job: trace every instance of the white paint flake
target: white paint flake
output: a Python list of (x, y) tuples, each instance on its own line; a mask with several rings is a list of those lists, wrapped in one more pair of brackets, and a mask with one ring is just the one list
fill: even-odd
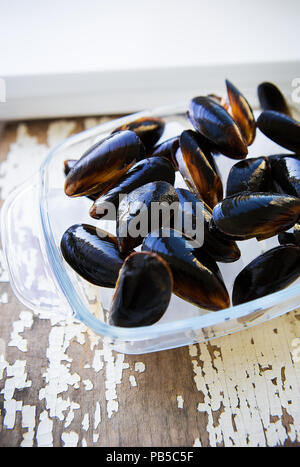
[(48, 413), (45, 409), (40, 415), (40, 419), (36, 435), (37, 446), (40, 447), (52, 447), (53, 445), (53, 437), (52, 433), (53, 427), (53, 421), (48, 417)]
[(35, 426), (36, 406), (24, 405), (22, 408), (22, 428), (27, 430), (28, 431), (23, 433), (23, 438), (21, 442), (21, 447), (32, 447), (34, 438), (35, 430)]
[(21, 318), (13, 323), (13, 330), (11, 334), (11, 339), (8, 344), (8, 346), (13, 346), (17, 347), (20, 351), (25, 352), (27, 351), (27, 339), (25, 339), (19, 334), (23, 333), (26, 328), (29, 329), (33, 326), (33, 313), (30, 311), (21, 311), (19, 317)]
[(129, 378), (130, 383), (132, 387), (136, 387), (137, 385), (137, 383), (135, 377), (132, 375), (130, 375)]
[(1, 294), (0, 299), (0, 303), (3, 304), (7, 304), (8, 302), (8, 296), (7, 292), (3, 292), (5, 293)]
[(94, 430), (98, 430), (97, 429), (101, 421), (101, 409), (100, 404), (97, 400), (96, 405), (96, 407), (94, 417)]
[(73, 323), (73, 328), (80, 327), (81, 328), (79, 333), (74, 333), (74, 328), (72, 335), (71, 326), (61, 325), (52, 327), (49, 334), (49, 346), (46, 353), (49, 361), (49, 366), (47, 370), (43, 375), (45, 379), (46, 385), (45, 387), (40, 389), (39, 396), (41, 400), (45, 399), (46, 403), (46, 407), (49, 411), (51, 417), (57, 417), (61, 420), (64, 420), (64, 416), (63, 412), (70, 407), (70, 399), (64, 399), (59, 395), (67, 391), (69, 386), (77, 387), (81, 377), (76, 373), (71, 373), (66, 363), (73, 361), (67, 356), (66, 351), (70, 343), (70, 339), (81, 334), (82, 329), (82, 325), (77, 323)]
[(300, 338), (296, 338), (291, 341), (292, 350), (292, 358), (295, 364), (300, 362)]
[(64, 447), (77, 447), (78, 443), (79, 437), (77, 433), (73, 431), (72, 431), (68, 433), (66, 432), (64, 432), (61, 437), (64, 444)]
[(86, 392), (87, 391), (89, 391), (93, 389), (93, 382), (92, 384), (91, 380), (87, 379), (85, 380), (83, 380), (82, 383), (84, 384)]
[(86, 413), (83, 418), (82, 423), (82, 428), (84, 431), (88, 431), (89, 427), (89, 415), (90, 414)]
[(6, 264), (4, 258), (3, 250), (1, 248), (0, 250), (0, 283), (3, 282), (9, 282), (8, 271), (7, 273)]
[(135, 371), (140, 373), (145, 371), (145, 364), (142, 362), (136, 362), (135, 365), (134, 369)]
[(178, 395), (177, 398), (177, 405), (179, 409), (182, 409), (183, 408), (184, 400), (181, 395)]
[[(38, 315), (40, 319), (49, 321), (50, 327), (48, 346), (41, 358), (47, 358), (48, 366), (42, 374), (43, 381), (39, 393), (39, 399), (46, 406), (36, 422), (36, 406), (22, 405), (22, 401), (16, 400), (16, 391), (30, 387), (33, 383), (27, 378), (26, 360), (17, 359), (11, 363), (6, 362), (6, 345), (4, 340), (0, 338), (0, 378), (6, 377), (2, 392), (4, 400), (4, 414), (3, 423), (7, 430), (15, 427), (16, 413), (20, 412), (23, 432), (21, 446), (31, 446), (35, 442), (37, 446), (53, 446), (53, 430), (55, 419), (63, 423), (64, 428), (71, 427), (71, 431), (63, 431), (62, 442), (66, 446), (76, 446), (78, 442), (78, 435), (72, 428), (76, 412), (83, 408), (70, 397), (74, 390), (83, 387), (87, 392), (94, 389), (92, 379), (84, 379), (81, 386), (81, 377), (73, 368), (73, 359), (68, 351), (73, 341), (84, 347), (88, 342), (93, 356), (83, 363), (84, 368), (97, 374), (103, 372), (105, 383), (106, 415), (109, 419), (119, 408), (117, 387), (121, 384), (124, 370), (129, 369), (129, 365), (124, 360), (124, 355), (114, 353), (110, 345), (81, 323), (57, 314), (44, 311)], [(27, 125), (23, 124), (18, 125), (15, 143), (11, 143), (6, 160), (0, 165), (0, 195), (3, 200), (16, 188), (38, 171), (41, 163), (51, 148), (58, 144), (76, 129), (76, 121), (61, 120), (49, 124), (46, 143), (40, 144), (37, 138), (29, 133)], [(23, 333), (32, 329), (33, 323), (33, 313), (27, 310), (21, 312), (18, 320), (13, 323), (8, 347), (14, 347), (25, 356), (28, 350), (28, 344)], [(33, 271), (38, 259), (34, 250), (29, 249), (23, 252), (23, 260), (32, 266), (26, 273), (25, 286), (30, 287), (36, 279)], [(101, 413), (100, 402), (96, 402), (93, 424), (94, 431), (98, 429), (101, 422)], [(0, 281), (7, 282), (8, 278), (2, 250), (0, 250)], [(84, 120), (85, 127), (89, 128), (110, 119), (94, 118)], [(89, 414), (87, 412), (82, 419), (82, 429), (90, 430)], [(9, 301), (6, 292), (0, 296), (0, 303), (4, 305)], [(40, 291), (46, 290), (47, 284), (41, 280), (37, 286)], [(146, 368), (140, 361), (135, 370), (141, 373)], [(99, 439), (99, 433), (93, 433), (94, 443)], [(134, 386), (135, 377), (131, 377), (131, 382)], [(82, 445), (86, 444), (83, 438)], [(93, 298), (91, 292), (89, 298)]]

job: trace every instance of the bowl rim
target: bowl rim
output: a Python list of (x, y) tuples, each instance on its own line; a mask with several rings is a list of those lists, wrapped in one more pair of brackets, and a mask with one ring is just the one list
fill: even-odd
[[(53, 274), (58, 286), (72, 310), (75, 318), (83, 322), (97, 333), (105, 337), (121, 341), (142, 341), (169, 335), (179, 332), (195, 331), (235, 320), (239, 318), (247, 318), (247, 316), (259, 311), (266, 311), (273, 306), (282, 304), (286, 301), (299, 298), (300, 306), (300, 284), (291, 285), (287, 288), (243, 304), (234, 306), (218, 311), (165, 323), (156, 323), (150, 326), (143, 326), (132, 328), (126, 328), (114, 326), (101, 321), (89, 311), (77, 293), (70, 278), (64, 269), (61, 254), (54, 241), (47, 206), (47, 186), (48, 166), (58, 151), (80, 142), (84, 139), (93, 137), (138, 118), (145, 116), (171, 116), (177, 114), (186, 114), (181, 110), (186, 108), (186, 102), (156, 108), (152, 110), (145, 110), (106, 122), (71, 136), (51, 150), (40, 166), (39, 178), (39, 205), (41, 226), (45, 251)], [(249, 326), (244, 324), (243, 329), (253, 326), (253, 322)]]

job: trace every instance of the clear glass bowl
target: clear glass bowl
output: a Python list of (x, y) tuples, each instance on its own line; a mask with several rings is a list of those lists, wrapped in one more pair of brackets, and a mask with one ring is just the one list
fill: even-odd
[[(247, 303), (216, 312), (210, 312), (196, 307), (173, 295), (168, 309), (160, 321), (151, 326), (132, 328), (122, 328), (108, 325), (106, 321), (113, 290), (94, 286), (83, 279), (64, 261), (60, 249), (60, 241), (63, 233), (71, 225), (77, 223), (91, 223), (114, 233), (114, 223), (105, 221), (96, 221), (89, 216), (90, 199), (84, 198), (68, 198), (64, 193), (63, 163), (65, 159), (78, 159), (87, 148), (110, 133), (114, 128), (141, 116), (158, 116), (164, 118), (167, 128), (161, 140), (180, 134), (184, 129), (191, 127), (185, 115), (187, 102), (179, 105), (142, 112), (103, 124), (78, 134), (69, 138), (53, 150), (44, 161), (38, 174), (31, 180), (14, 192), (4, 203), (1, 215), (2, 244), (12, 287), (19, 300), (32, 310), (52, 316), (57, 313), (59, 317), (72, 316), (84, 323), (109, 342), (116, 351), (129, 354), (140, 354), (187, 345), (230, 334), (259, 324), (293, 310), (300, 305), (300, 280), (283, 290)], [(231, 264), (218, 263), (230, 294), (234, 279), (240, 270), (256, 256), (278, 244), (277, 236), (259, 243), (254, 239), (238, 243), (242, 253), (241, 260)], [(288, 152), (266, 138), (258, 130), (255, 142), (249, 149), (249, 157)], [(236, 161), (220, 155), (216, 157), (225, 187), (228, 172)], [(178, 172), (175, 186), (185, 187), (185, 183)]]

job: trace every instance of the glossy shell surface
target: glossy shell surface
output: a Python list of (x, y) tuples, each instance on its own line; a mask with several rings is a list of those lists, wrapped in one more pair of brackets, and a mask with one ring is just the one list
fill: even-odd
[(158, 321), (164, 314), (168, 306), (171, 297), (173, 286), (173, 282), (171, 270), (165, 261), (157, 254), (145, 252), (133, 252), (125, 261), (120, 271), (110, 311), (109, 323), (113, 325), (124, 327), (133, 327), (151, 325)]
[(289, 195), (283, 195), (275, 193), (250, 193), (244, 192), (225, 199), (214, 208), (213, 213), (213, 221), (218, 230), (231, 237), (237, 240), (242, 240), (255, 237), (259, 240), (273, 236), (292, 227), (297, 221), (300, 215), (300, 199)]
[(226, 110), (226, 109), (209, 97), (203, 96), (192, 98), (189, 105), (188, 116), (196, 131), (198, 131), (205, 137), (218, 147), (221, 153), (235, 159), (244, 159), (248, 153), (247, 145), (241, 132), (238, 126)]
[(292, 245), (287, 245), (274, 248), (256, 258), (241, 271), (236, 278), (233, 289), (232, 298), (233, 305), (237, 305), (281, 290), (289, 285), (297, 279), (300, 275), (300, 247)]
[(114, 134), (97, 143), (85, 152), (69, 172), (66, 178), (65, 185), (65, 193), (69, 196), (81, 196), (96, 193), (103, 193), (116, 184), (119, 179), (125, 174), (136, 161), (140, 157), (145, 155), (145, 150), (143, 145), (137, 135), (132, 131), (122, 131)]
[(229, 296), (216, 263), (202, 252), (197, 252), (197, 248), (191, 245), (190, 241), (177, 233), (168, 229), (162, 229), (159, 233), (155, 232), (150, 233), (144, 240), (142, 250), (158, 253), (169, 265), (173, 274), (174, 286), (174, 293), (180, 297), (198, 306), (214, 311), (228, 307), (230, 303)]
[(98, 286), (113, 288), (117, 280), (119, 271), (126, 257), (119, 252), (117, 241), (116, 237), (105, 231), (97, 229), (93, 226), (86, 224), (77, 224), (68, 228), (62, 237), (61, 244), (61, 250), (64, 258), (73, 269), (81, 276), (88, 281)]

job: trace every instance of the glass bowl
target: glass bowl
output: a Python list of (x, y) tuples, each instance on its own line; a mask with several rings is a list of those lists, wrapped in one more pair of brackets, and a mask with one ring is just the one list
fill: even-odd
[[(115, 226), (112, 221), (96, 221), (89, 216), (90, 201), (87, 197), (69, 198), (64, 193), (63, 163), (65, 159), (78, 159), (87, 148), (110, 133), (116, 127), (142, 116), (160, 116), (166, 121), (166, 129), (161, 140), (180, 134), (183, 130), (191, 127), (186, 117), (187, 102), (173, 106), (142, 112), (108, 122), (70, 137), (52, 151), (42, 163), (39, 173), (9, 196), (3, 205), (1, 223), (2, 246), (12, 287), (19, 300), (31, 309), (39, 313), (45, 313), (49, 316), (71, 317), (82, 322), (109, 342), (116, 351), (129, 354), (140, 354), (183, 346), (204, 341), (247, 329), (295, 309), (300, 305), (300, 280), (283, 290), (241, 305), (216, 312), (209, 312), (184, 301), (173, 294), (169, 307), (163, 317), (154, 325), (135, 328), (122, 328), (107, 324), (107, 317), (113, 290), (97, 287), (84, 280), (64, 261), (60, 249), (60, 241), (63, 233), (71, 225), (77, 223), (89, 223), (114, 233)], [(259, 254), (277, 245), (277, 236), (260, 242), (255, 239), (238, 242), (242, 255), (239, 261), (227, 264), (218, 263), (230, 295), (235, 277), (243, 267)], [(249, 147), (249, 157), (288, 152), (269, 140), (257, 130), (257, 136), (253, 145)], [(231, 167), (236, 161), (221, 155), (215, 157), (225, 186), (228, 173)], [(185, 182), (177, 172), (175, 186), (186, 187)]]

